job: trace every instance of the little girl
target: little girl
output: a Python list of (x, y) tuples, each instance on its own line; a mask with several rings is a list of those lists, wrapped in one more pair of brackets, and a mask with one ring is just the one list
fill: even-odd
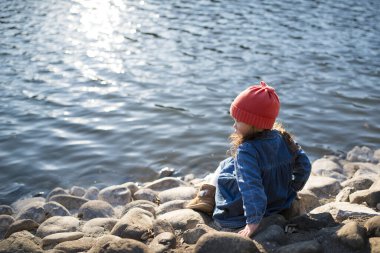
[(301, 190), (309, 177), (311, 170), (310, 161), (302, 149), (295, 143), (290, 135), (275, 121), (279, 113), (280, 103), (275, 90), (262, 81), (259, 85), (251, 86), (238, 95), (231, 105), (230, 112), (235, 121), (234, 127), (236, 131), (230, 137), (232, 141), (231, 156), (220, 163), (214, 174), (214, 178), (207, 183), (202, 185), (196, 197), (188, 204), (187, 208), (212, 214), (214, 221), (218, 227), (229, 229), (243, 228), (237, 233), (247, 237), (251, 236), (258, 226), (263, 217), (282, 212), (290, 208), (297, 195), (297, 191)]

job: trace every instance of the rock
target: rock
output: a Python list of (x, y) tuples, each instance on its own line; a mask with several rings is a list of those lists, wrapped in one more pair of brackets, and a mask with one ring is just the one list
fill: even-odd
[(267, 242), (275, 242), (281, 245), (285, 244), (286, 240), (286, 236), (283, 228), (277, 225), (271, 225), (264, 230), (256, 234), (253, 238), (255, 240), (262, 243)]
[(334, 221), (330, 213), (323, 213), (319, 215), (321, 216), (323, 214), (328, 214), (329, 217), (331, 217), (331, 220), (319, 219), (314, 218), (306, 214), (301, 215), (293, 218), (291, 220), (290, 219), (288, 224), (291, 224), (295, 226), (299, 229), (308, 231), (309, 230), (318, 230), (324, 227), (328, 226), (329, 222), (334, 223)]
[(122, 215), (125, 215), (130, 209), (135, 208), (140, 208), (146, 210), (150, 212), (154, 215), (155, 215), (155, 208), (157, 208), (157, 204), (154, 203), (150, 201), (144, 200), (137, 200), (129, 203), (125, 206), (122, 212)]
[(94, 244), (96, 240), (95, 238), (88, 237), (84, 237), (77, 240), (68, 241), (62, 242), (55, 246), (54, 249), (56, 251), (62, 251), (65, 253), (69, 253), (86, 252), (91, 249), (91, 248)]
[(367, 235), (370, 237), (380, 237), (380, 216), (376, 216), (371, 218), (366, 221), (364, 227), (365, 227), (367, 231)]
[(348, 177), (346, 178), (352, 178), (355, 173), (360, 167), (358, 163), (353, 163), (349, 162), (343, 165), (343, 170), (344, 174)]
[(127, 252), (134, 253), (152, 253), (152, 252), (147, 246), (140, 242), (132, 239), (122, 239), (116, 236), (112, 236), (108, 235), (97, 239), (96, 244), (92, 247), (88, 253), (123, 253)]
[(364, 202), (365, 202), (371, 207), (376, 207), (377, 204), (380, 203), (380, 189), (376, 190), (370, 189), (366, 190), (357, 191), (349, 195), (349, 199), (351, 203), (355, 203), (360, 204)]
[(189, 186), (189, 184), (179, 179), (172, 177), (166, 177), (154, 181), (145, 185), (144, 188), (149, 188), (156, 191), (162, 191), (177, 187), (185, 186)]
[(160, 203), (165, 203), (174, 200), (189, 200), (193, 199), (196, 195), (197, 194), (197, 190), (193, 187), (177, 187), (173, 188), (166, 190), (163, 191), (158, 194), (158, 198), (160, 199)]
[(337, 195), (335, 199), (336, 202), (349, 202), (349, 195), (355, 191), (355, 188), (353, 187), (346, 187), (342, 189)]
[(378, 162), (380, 162), (380, 149), (378, 149), (374, 151), (374, 155), (373, 158)]
[(157, 253), (162, 253), (166, 252), (171, 249), (174, 249), (176, 246), (176, 238), (174, 234), (169, 232), (165, 232), (156, 236), (152, 241), (149, 246), (149, 248), (153, 251)]
[(0, 215), (12, 215), (14, 212), (14, 210), (12, 209), (13, 208), (7, 205), (0, 205)]
[(207, 233), (212, 232), (216, 232), (216, 230), (204, 224), (200, 224), (195, 227), (195, 228), (187, 230), (183, 233), (183, 239), (185, 243), (190, 244), (194, 244), (198, 241), (201, 236)]
[(369, 241), (371, 253), (380, 253), (380, 237), (372, 237), (374, 238), (369, 238)]
[(19, 213), (22, 209), (23, 210), (29, 206), (39, 206), (39, 203), (45, 203), (45, 199), (42, 197), (32, 197), (34, 198), (29, 198), (17, 200), (17, 201), (11, 204), (11, 206), (15, 211), (15, 213)]
[(52, 197), (56, 195), (68, 195), (68, 192), (62, 188), (60, 187), (56, 187), (58, 188), (55, 188), (48, 194), (47, 199), (49, 202), (51, 198)]
[(287, 222), (285, 218), (282, 215), (278, 214), (274, 214), (263, 218), (261, 221), (259, 226), (255, 232), (257, 234), (264, 230), (273, 225), (277, 225), (281, 227), (281, 228), (285, 228), (284, 227)]
[(362, 190), (367, 189), (372, 185), (374, 181), (372, 179), (359, 176), (361, 177), (355, 177), (345, 181), (341, 183), (341, 186), (344, 187), (349, 187), (353, 188), (357, 191), (358, 190)]
[(33, 220), (38, 223), (42, 223), (45, 219), (45, 211), (43, 207), (44, 206), (44, 202), (38, 202), (34, 203), (30, 203), (25, 206), (25, 207), (20, 209), (16, 217), (16, 220), (29, 219)]
[(205, 224), (204, 216), (203, 216), (199, 213), (191, 209), (180, 209), (182, 210), (177, 210), (166, 213), (159, 216), (157, 218), (169, 221), (172, 226), (175, 230), (179, 230), (183, 231), (196, 227), (197, 224)]
[(60, 233), (57, 233), (49, 235), (43, 238), (42, 243), (43, 243), (43, 247), (44, 249), (48, 249), (53, 247), (59, 243), (63, 242), (76, 240), (83, 237), (84, 234), (80, 232), (64, 232)]
[(120, 186), (127, 187), (129, 189), (132, 195), (132, 197), (135, 193), (135, 192), (139, 190), (139, 188), (135, 183), (131, 182), (127, 182), (123, 184)]
[(71, 215), (69, 211), (63, 206), (57, 202), (51, 201), (44, 204), (43, 209), (45, 210), (45, 214), (46, 218), (49, 218), (55, 216), (69, 216)]
[(117, 219), (109, 218), (95, 218), (85, 223), (82, 229), (82, 232), (86, 234), (85, 235), (93, 237), (99, 237), (106, 234), (109, 234), (114, 227), (115, 225), (118, 221)]
[(21, 231), (23, 232), (18, 232), (13, 234), (8, 238), (4, 240), (0, 240), (0, 253), (41, 253), (43, 252), (40, 246), (41, 242), (42, 241), (38, 238), (37, 238), (30, 233), (26, 231)]
[(155, 221), (154, 219), (153, 227), (154, 231), (153, 231), (155, 236), (157, 236), (157, 235), (165, 232), (169, 232), (174, 234), (175, 233), (174, 229), (170, 223), (166, 220), (156, 219)]
[(297, 194), (299, 197), (303, 207), (304, 207), (305, 211), (308, 212), (313, 209), (319, 206), (320, 205), (319, 198), (312, 192), (306, 189), (304, 189), (297, 193)]
[(347, 219), (347, 218), (360, 217), (370, 217), (380, 215), (380, 213), (377, 212), (363, 205), (349, 203), (347, 202), (332, 202), (316, 208), (311, 211), (310, 210), (310, 214), (315, 214), (328, 212), (332, 215), (335, 220), (340, 222)]
[(304, 241), (291, 244), (277, 248), (272, 252), (276, 253), (323, 253), (323, 248), (321, 244), (317, 241), (315, 240), (312, 240), (308, 241)]
[(374, 182), (370, 187), (369, 190), (380, 190), (380, 177), (377, 177)]
[(377, 165), (370, 163), (359, 163), (359, 169), (354, 173), (353, 178), (360, 177), (368, 178), (373, 179), (379, 177), (380, 173), (380, 167)]
[(36, 235), (41, 238), (43, 238), (46, 236), (57, 233), (66, 232), (74, 232), (78, 230), (79, 228), (79, 221), (77, 218), (69, 216), (56, 216), (50, 218), (45, 221), (38, 227)]
[(159, 172), (159, 178), (170, 177), (175, 173), (175, 169), (174, 168), (164, 167), (166, 168), (162, 168)]
[(375, 162), (374, 156), (374, 152), (369, 148), (364, 146), (363, 147), (355, 146), (352, 150), (347, 153), (347, 157), (345, 158), (349, 161), (354, 162)]
[(69, 195), (55, 195), (50, 198), (50, 201), (52, 201), (56, 202), (60, 204), (66, 208), (70, 211), (79, 209), (82, 205), (88, 201), (87, 199), (80, 197), (73, 196)]
[(110, 234), (125, 238), (129, 238), (141, 241), (144, 241), (153, 236), (153, 224), (154, 216), (149, 212), (143, 209), (137, 208), (133, 208), (122, 217), (116, 224), (112, 230)]
[(219, 253), (223, 252), (236, 253), (259, 253), (260, 251), (252, 240), (233, 233), (225, 232), (212, 232), (204, 235), (199, 239), (195, 246), (194, 253)]
[(329, 177), (331, 172), (336, 172), (340, 174), (344, 173), (343, 172), (343, 169), (339, 164), (332, 161), (328, 159), (324, 158), (322, 158), (315, 160), (312, 164), (312, 173), (315, 175), (321, 176), (325, 176)]
[(152, 189), (147, 188), (143, 188), (135, 192), (135, 193), (133, 196), (135, 200), (145, 200), (158, 204), (159, 202), (159, 200), (157, 192), (152, 190)]
[(160, 215), (168, 212), (180, 209), (184, 209), (186, 204), (190, 201), (187, 200), (171, 200), (173, 201), (169, 201), (160, 205), (156, 208), (156, 215)]
[(0, 215), (0, 240), (3, 239), (10, 225), (15, 221), (13, 217), (9, 215)]
[(188, 174), (184, 176), (183, 181), (188, 182), (190, 182), (195, 179), (195, 175), (193, 174)]
[(365, 232), (364, 228), (360, 227), (355, 221), (353, 221), (346, 224), (340, 229), (337, 232), (337, 236), (340, 241), (353, 249), (358, 249), (363, 248), (366, 242), (365, 241)]
[(114, 206), (119, 205), (124, 205), (128, 204), (131, 200), (131, 193), (129, 189), (127, 187), (119, 185), (113, 185), (115, 186), (110, 186), (103, 189), (99, 192), (99, 196), (98, 197), (99, 199), (107, 202)]
[(30, 231), (36, 231), (39, 226), (40, 225), (33, 220), (27, 219), (24, 220), (18, 220), (11, 224), (8, 229), (5, 235), (5, 238), (7, 238), (12, 234), (21, 231), (25, 230)]
[(317, 197), (322, 198), (328, 198), (334, 196), (338, 193), (341, 188), (339, 181), (335, 179), (329, 177), (317, 176), (310, 176), (304, 188), (314, 193)]
[(108, 203), (104, 201), (100, 200), (90, 200), (81, 206), (78, 212), (78, 218), (85, 220), (90, 220), (96, 218), (111, 218), (115, 216), (115, 213), (113, 207)]
[(82, 197), (89, 200), (96, 200), (98, 199), (99, 189), (97, 187), (91, 186), (93, 187), (89, 187), (86, 192), (84, 196)]
[(73, 186), (70, 190), (70, 194), (74, 196), (81, 197), (82, 197), (86, 194), (86, 190), (82, 187), (77, 186)]

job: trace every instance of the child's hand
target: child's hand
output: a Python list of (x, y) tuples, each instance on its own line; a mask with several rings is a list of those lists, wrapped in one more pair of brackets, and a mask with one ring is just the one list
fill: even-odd
[(258, 227), (260, 225), (258, 224), (247, 224), (244, 229), (238, 232), (238, 234), (239, 234), (246, 237), (250, 237)]

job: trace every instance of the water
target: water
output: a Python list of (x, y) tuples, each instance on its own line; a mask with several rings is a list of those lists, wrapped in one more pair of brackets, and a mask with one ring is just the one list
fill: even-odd
[(0, 203), (9, 203), (22, 196), (50, 190), (57, 186), (68, 188), (74, 185), (102, 187), (127, 181), (145, 182), (156, 178), (158, 170), (166, 166), (177, 168), (178, 175), (193, 173), (200, 177), (213, 170), (225, 156), (228, 145), (227, 137), (232, 130), (232, 121), (228, 113), (229, 106), (235, 96), (249, 85), (264, 80), (277, 88), (282, 104), (279, 118), (295, 136), (313, 161), (325, 154), (347, 152), (357, 144), (379, 149), (380, 111), (380, 14), (380, 2), (376, 0), (296, 1), (270, 0), (238, 1), (218, 0), (183, 1), (81, 0), (49, 0), (43, 1), (1, 0), (0, 6)]

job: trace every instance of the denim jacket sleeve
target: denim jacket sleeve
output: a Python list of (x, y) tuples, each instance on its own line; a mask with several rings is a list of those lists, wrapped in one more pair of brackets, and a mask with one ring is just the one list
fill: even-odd
[(303, 150), (299, 148), (296, 155), (295, 162), (293, 170), (293, 174), (292, 187), (295, 192), (302, 190), (310, 175), (311, 171), (311, 164), (307, 156)]
[(257, 159), (253, 153), (251, 148), (249, 153), (244, 144), (238, 148), (236, 157), (235, 162), (235, 166), (238, 186), (242, 196), (244, 212), (246, 219), (246, 223), (249, 224), (253, 223), (258, 224), (261, 220), (264, 215), (266, 209), (266, 205), (267, 199), (262, 182), (261, 172), (258, 164)]

